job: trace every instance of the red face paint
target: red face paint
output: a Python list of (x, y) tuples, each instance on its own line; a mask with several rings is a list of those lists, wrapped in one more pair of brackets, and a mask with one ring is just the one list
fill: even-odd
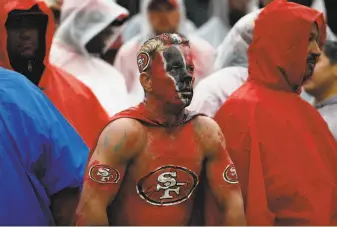
[(194, 68), (191, 55), (190, 48), (187, 46), (170, 45), (162, 51), (156, 53), (155, 59), (152, 63), (151, 68), (152, 79), (153, 85), (153, 94), (157, 96), (166, 103), (185, 107), (189, 105), (192, 99), (193, 95), (193, 72)]

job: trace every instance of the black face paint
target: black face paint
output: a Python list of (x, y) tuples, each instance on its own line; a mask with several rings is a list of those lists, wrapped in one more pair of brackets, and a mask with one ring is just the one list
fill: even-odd
[(193, 96), (192, 81), (192, 76), (188, 71), (188, 67), (190, 67), (186, 65), (186, 61), (184, 60), (184, 56), (181, 50), (180, 50), (175, 46), (171, 46), (164, 51), (163, 54), (166, 64), (166, 71), (175, 81), (176, 86), (176, 90), (179, 92), (184, 92), (191, 93)]

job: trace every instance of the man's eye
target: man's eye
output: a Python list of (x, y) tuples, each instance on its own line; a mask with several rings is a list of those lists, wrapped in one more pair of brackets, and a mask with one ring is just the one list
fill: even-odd
[(310, 36), (309, 38), (309, 42), (311, 42), (315, 41), (315, 36)]
[(173, 67), (169, 70), (173, 72), (174, 72), (178, 71), (180, 67), (176, 66)]
[(187, 70), (189, 73), (193, 73), (194, 71), (194, 67), (187, 67)]

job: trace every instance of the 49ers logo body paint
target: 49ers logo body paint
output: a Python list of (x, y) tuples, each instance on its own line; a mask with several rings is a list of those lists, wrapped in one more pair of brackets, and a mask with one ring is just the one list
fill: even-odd
[(224, 180), (227, 182), (231, 184), (234, 184), (239, 183), (238, 177), (235, 166), (233, 165), (235, 164), (229, 164), (225, 169), (223, 175)]
[(140, 52), (137, 57), (137, 62), (138, 68), (140, 73), (144, 72), (149, 66), (150, 62), (150, 57), (148, 53), (144, 52)]
[(170, 206), (178, 204), (184, 202), (190, 198), (198, 184), (199, 180), (197, 174), (190, 170), (184, 167), (169, 165), (163, 166), (151, 172), (147, 175), (140, 179), (137, 184), (137, 192), (140, 197), (148, 203), (152, 205), (161, 206)]
[(89, 176), (91, 180), (96, 181), (94, 182), (105, 184), (118, 183), (120, 176), (119, 172), (115, 169), (111, 167), (106, 165), (98, 164), (99, 165), (94, 165), (90, 168), (89, 172)]

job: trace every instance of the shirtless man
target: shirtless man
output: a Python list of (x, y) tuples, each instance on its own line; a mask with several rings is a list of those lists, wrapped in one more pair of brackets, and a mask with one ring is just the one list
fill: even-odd
[(192, 217), (192, 208), (196, 207), (196, 189), (202, 187), (204, 182), (200, 181), (201, 172), (205, 169), (207, 182), (215, 199), (217, 206), (222, 214), (222, 225), (245, 225), (245, 220), (241, 192), (235, 168), (226, 150), (224, 138), (217, 124), (210, 118), (189, 112), (184, 108), (190, 104), (193, 94), (192, 86), (194, 78), (193, 73), (194, 68), (188, 40), (177, 34), (161, 34), (145, 42), (137, 56), (137, 61), (140, 73), (140, 82), (146, 93), (145, 99), (140, 105), (117, 114), (103, 131), (100, 137), (96, 148), (89, 162), (79, 206), (77, 210), (77, 225), (169, 225), (173, 226), (184, 225), (189, 225)]

